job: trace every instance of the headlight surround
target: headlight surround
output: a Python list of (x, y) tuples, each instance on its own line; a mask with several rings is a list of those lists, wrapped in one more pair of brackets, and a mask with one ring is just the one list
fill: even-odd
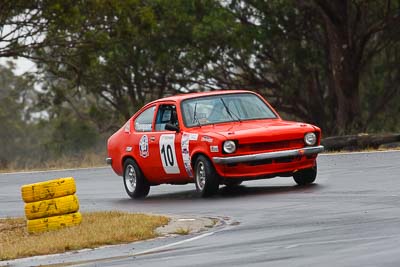
[(310, 133), (306, 133), (304, 137), (304, 141), (306, 145), (310, 146), (315, 145), (317, 141), (317, 137), (315, 133), (311, 132)]
[(230, 154), (235, 152), (236, 150), (236, 143), (234, 141), (230, 140), (223, 142), (223, 149), (224, 153)]

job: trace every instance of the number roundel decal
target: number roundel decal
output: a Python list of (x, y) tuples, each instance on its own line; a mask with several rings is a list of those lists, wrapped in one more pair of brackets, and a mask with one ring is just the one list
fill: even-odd
[(162, 163), (165, 173), (170, 174), (176, 174), (180, 173), (179, 167), (178, 166), (176, 154), (175, 149), (175, 134), (165, 134), (160, 136), (159, 147), (160, 151), (160, 155)]

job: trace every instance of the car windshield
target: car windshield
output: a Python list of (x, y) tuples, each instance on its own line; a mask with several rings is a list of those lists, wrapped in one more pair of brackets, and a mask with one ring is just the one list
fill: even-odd
[(213, 124), (225, 122), (248, 120), (277, 118), (276, 114), (256, 95), (248, 93), (241, 93), (239, 94), (226, 94), (201, 97), (184, 100), (182, 103), (182, 111), (184, 122), (186, 127), (199, 126), (207, 124)]

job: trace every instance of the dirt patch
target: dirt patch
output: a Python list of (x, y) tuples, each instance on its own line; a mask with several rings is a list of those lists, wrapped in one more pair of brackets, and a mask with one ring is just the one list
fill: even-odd
[(175, 216), (170, 218), (170, 222), (168, 224), (158, 228), (155, 230), (161, 235), (169, 235), (178, 234), (183, 235), (205, 231), (214, 226), (215, 226), (218, 220), (210, 218), (192, 217), (183, 217)]

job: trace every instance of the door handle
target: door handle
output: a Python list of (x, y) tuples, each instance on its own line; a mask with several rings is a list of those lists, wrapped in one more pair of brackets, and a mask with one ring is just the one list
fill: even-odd
[(154, 142), (156, 138), (154, 137), (156, 136), (151, 136), (150, 139), (150, 141)]

